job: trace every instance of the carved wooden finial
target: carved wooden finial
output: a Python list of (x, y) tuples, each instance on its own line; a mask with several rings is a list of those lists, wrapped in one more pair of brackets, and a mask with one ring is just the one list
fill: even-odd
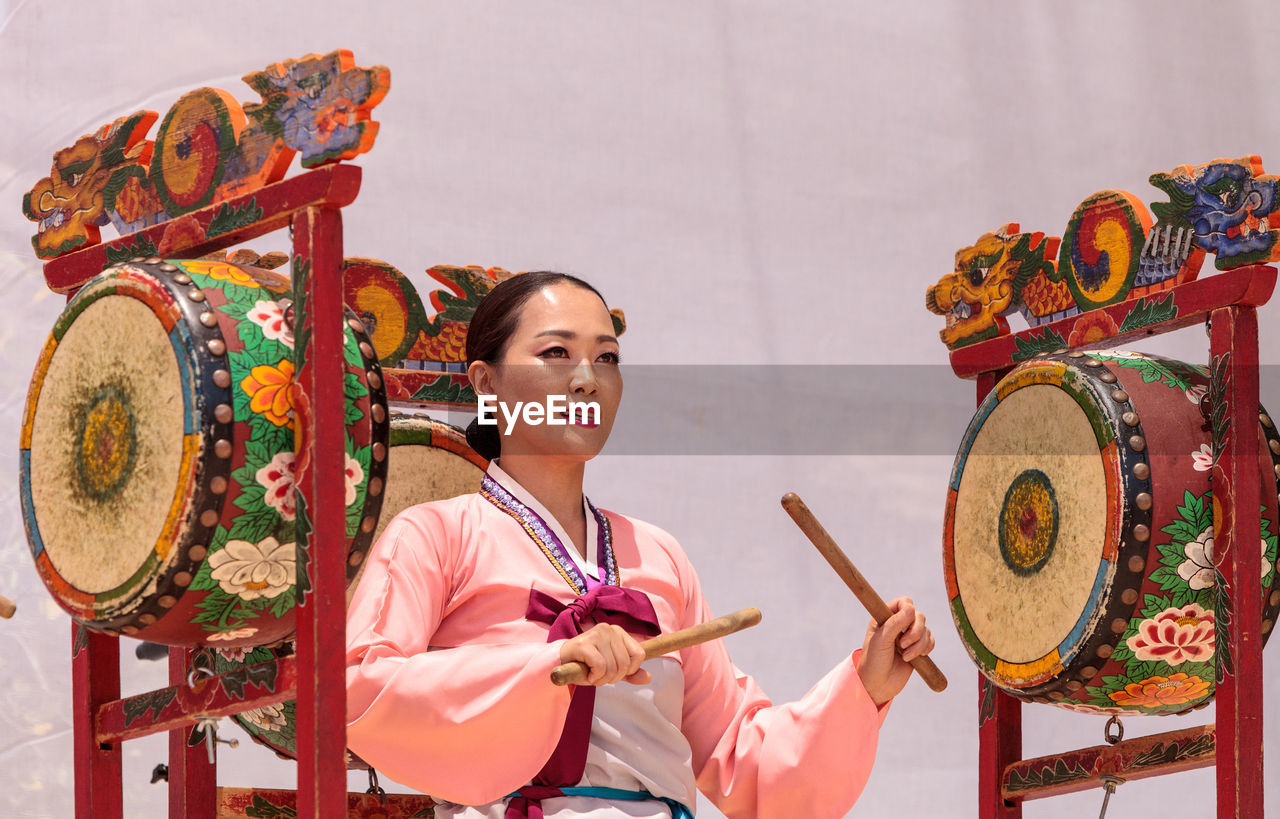
[[(51, 259), (100, 242), (99, 227), (111, 223), (122, 236), (256, 190), (283, 178), (295, 153), (301, 153), (303, 168), (352, 158), (371, 148), (379, 128), (370, 113), (388, 92), (391, 74), (385, 66), (357, 67), (349, 50), (275, 63), (243, 78), (261, 97), (261, 102), (241, 105), (229, 92), (203, 87), (184, 94), (170, 107), (152, 141), (144, 138), (159, 116), (155, 111), (141, 111), (116, 120), (55, 154), (52, 171), (24, 196), (22, 212), (39, 226), (31, 241), (40, 259)], [(205, 230), (206, 237), (227, 233), (261, 216), (251, 202), (239, 208), (223, 208)]]

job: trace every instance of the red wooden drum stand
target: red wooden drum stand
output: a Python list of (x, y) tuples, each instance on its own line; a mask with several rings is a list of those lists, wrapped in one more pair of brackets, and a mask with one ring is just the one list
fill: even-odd
[[(244, 815), (244, 802), (280, 796), (303, 817), (331, 817), (372, 808), (379, 798), (346, 792), (344, 675), (346, 560), (344, 553), (344, 348), (336, 332), (312, 332), (312, 328), (340, 327), (344, 319), (342, 207), (353, 202), (360, 188), (361, 169), (336, 163), (370, 149), (378, 130), (369, 113), (388, 91), (390, 73), (385, 67), (359, 68), (348, 50), (274, 64), (245, 77), (264, 102), (242, 106), (228, 93), (201, 88), (178, 99), (151, 140), (145, 138), (159, 115), (145, 110), (116, 120), (55, 155), (53, 170), (24, 199), (24, 213), (41, 226), (33, 241), (50, 289), (70, 296), (108, 265), (129, 259), (142, 266), (163, 264), (162, 258), (195, 258), (286, 227), (291, 231), (295, 374), (291, 394), (297, 446), (297, 654), (250, 669), (197, 679), (189, 678), (190, 647), (171, 648), (169, 688), (121, 698), (119, 636), (73, 624), (72, 648), (76, 817), (106, 819), (123, 816), (121, 742), (167, 730), (170, 736), (170, 817)], [(296, 698), (299, 757), (297, 793), (217, 789), (214, 764), (204, 744), (189, 744), (190, 729), (202, 721)], [(429, 798), (393, 796), (384, 815), (429, 815)], [(295, 152), (309, 171), (283, 180)], [(100, 244), (98, 226), (111, 222), (121, 236)]]
[[(1277, 270), (1256, 262), (1280, 259), (1280, 231), (1267, 233), (1265, 212), (1248, 259), (1231, 256), (1237, 233), (1206, 236), (1178, 231), (1174, 242), (1154, 224), (1134, 196), (1106, 191), (1086, 200), (1068, 228), (1068, 240), (1079, 244), (1053, 264), (1059, 240), (1021, 232), (1013, 223), (957, 253), (956, 270), (928, 292), (928, 309), (949, 316), (943, 335), (956, 376), (976, 379), (979, 405), (1014, 366), (1040, 355), (1119, 345), (1196, 324), (1207, 324), (1214, 387), (1209, 390), (1209, 411), (1219, 429), (1211, 472), (1213, 495), (1221, 513), (1214, 529), (1219, 590), (1230, 602), (1218, 642), (1217, 723), (1107, 744), (1033, 759), (1022, 759), (1022, 702), (979, 674), (979, 816), (983, 819), (1019, 819), (1025, 801), (1191, 769), (1217, 765), (1217, 817), (1260, 819), (1263, 815), (1263, 639), (1275, 623), (1263, 622), (1260, 527), (1260, 452), (1257, 308), (1267, 302), (1276, 286)], [(1099, 201), (1106, 206), (1099, 217), (1131, 225), (1132, 266), (1101, 260), (1088, 277), (1075, 274), (1069, 265), (1099, 259), (1073, 231)], [(1178, 168), (1151, 178), (1158, 187), (1193, 186), (1230, 166), (1242, 168), (1243, 185), (1275, 186), (1277, 177), (1261, 175), (1261, 161), (1253, 157)], [(1019, 308), (1028, 317), (1031, 328), (1012, 335), (1002, 317)], [(1220, 273), (1195, 279), (1205, 251), (1217, 252)], [(1093, 304), (1074, 291), (1090, 287), (1113, 294)], [(984, 291), (987, 295), (1004, 293), (1005, 302), (957, 294)], [(1170, 204), (1156, 212), (1173, 222)], [(1012, 291), (996, 279), (1014, 280)]]
[[(309, 533), (299, 532), (300, 548), (307, 549), (311, 589), (297, 604), (297, 659), (282, 660), (271, 684), (247, 684), (242, 699), (229, 695), (216, 677), (187, 682), (188, 649), (172, 648), (170, 655), (170, 688), (121, 700), (118, 637), (92, 632), (78, 625), (73, 628), (73, 695), (77, 817), (122, 817), (121, 741), (164, 731), (170, 731), (170, 817), (214, 817), (217, 806), (215, 769), (202, 745), (188, 746), (188, 730), (203, 716), (222, 716), (294, 698), (298, 701), (299, 768), (297, 809), (300, 816), (338, 816), (347, 811), (345, 731), (331, 716), (345, 713), (345, 630), (344, 487), (343, 350), (335, 333), (300, 333), (296, 350), (299, 397), (294, 403), (310, 409), (294, 416), (313, 445), (311, 464), (298, 479), (299, 508), (312, 510)], [(252, 195), (263, 217), (217, 239), (167, 248), (166, 256), (189, 257), (228, 247), (287, 225), (293, 232), (295, 306), (304, 308), (306, 325), (337, 327), (343, 322), (341, 208), (354, 200), (360, 185), (360, 168), (342, 165), (323, 168), (262, 188)], [(61, 257), (45, 265), (50, 284), (87, 280), (101, 269), (105, 250), (137, 242), (138, 236), (128, 236)], [(207, 222), (221, 206), (210, 206), (187, 217)]]

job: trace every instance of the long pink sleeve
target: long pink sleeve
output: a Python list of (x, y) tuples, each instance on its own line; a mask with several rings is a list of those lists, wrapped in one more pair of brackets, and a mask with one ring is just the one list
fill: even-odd
[[(682, 731), (691, 743), (693, 767), (699, 789), (728, 817), (757, 817), (761, 819), (843, 817), (856, 801), (866, 783), (874, 761), (879, 730), (889, 706), (877, 708), (863, 686), (855, 666), (859, 652), (842, 661), (796, 702), (774, 705), (753, 679), (735, 668), (721, 640), (682, 651), (685, 688)], [(712, 617), (692, 567), (678, 546), (669, 551), (678, 566), (686, 596), (685, 627)]]
[(492, 641), (429, 651), (442, 620), (454, 611), (457, 586), (475, 569), (461, 549), (459, 524), (431, 506), (419, 506), (392, 522), (373, 549), (348, 614), (347, 667), (348, 712), (347, 743), (352, 750), (390, 778), (441, 799), (464, 804), (488, 803), (523, 785), (539, 770), (558, 742), (571, 691), (551, 685), (548, 674), (559, 661), (559, 644), (498, 633)]

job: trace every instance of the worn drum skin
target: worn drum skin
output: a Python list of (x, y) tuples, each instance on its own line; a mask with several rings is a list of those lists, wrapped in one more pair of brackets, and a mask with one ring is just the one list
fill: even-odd
[[(1018, 698), (1094, 713), (1123, 714), (1174, 714), (1202, 706), (1212, 699), (1224, 626), (1213, 544), (1216, 505), (1209, 484), (1214, 442), (1206, 416), (1213, 388), (1205, 367), (1134, 353), (1103, 351), (1046, 355), (1014, 368), (982, 402), (963, 439), (949, 483), (944, 532), (945, 579), (953, 617), (965, 646), (985, 677)], [(1280, 442), (1272, 420), (1261, 410), (1261, 523), (1264, 639), (1271, 633), (1280, 604), (1277, 576), (1277, 476), (1280, 472)]]
[[(42, 351), (28, 396), (20, 443), (22, 504), (29, 543), (37, 566), (54, 599), (77, 620), (96, 630), (174, 645), (254, 646), (284, 639), (293, 634), (297, 558), (295, 541), (293, 340), (288, 278), (270, 271), (222, 262), (148, 259), (116, 265), (86, 284), (65, 308)], [(372, 539), (385, 481), (388, 420), (379, 367), (360, 322), (350, 312), (342, 327), (345, 343), (347, 555), (350, 577), (355, 575)]]
[[(413, 505), (478, 492), (488, 462), (469, 447), (461, 429), (423, 416), (393, 414), (391, 419), (389, 463), (382, 514), (375, 532), (378, 536), (396, 514)], [(296, 759), (296, 701), (288, 701), (235, 714), (233, 718), (257, 741), (284, 758)], [(294, 653), (294, 644), (290, 641), (278, 646), (249, 649), (218, 649), (201, 651), (192, 660), (200, 672), (220, 673), (239, 671), (250, 665)], [(358, 577), (348, 585), (348, 602), (359, 581)], [(366, 767), (354, 758), (350, 761), (353, 767)]]

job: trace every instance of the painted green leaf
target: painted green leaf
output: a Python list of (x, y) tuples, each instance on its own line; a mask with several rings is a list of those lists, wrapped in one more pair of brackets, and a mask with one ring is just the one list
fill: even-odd
[(1215, 734), (1207, 734), (1179, 743), (1158, 743), (1146, 751), (1137, 755), (1124, 766), (1122, 770), (1130, 770), (1145, 767), (1170, 764), (1212, 753), (1216, 747)]
[(1200, 593), (1192, 589), (1184, 583), (1182, 588), (1175, 590), (1171, 595), (1169, 602), (1171, 608), (1175, 607), (1180, 608), (1199, 601)]
[(430, 383), (422, 386), (413, 394), (412, 399), (419, 401), (445, 403), (476, 402), (476, 396), (472, 388), (453, 381), (448, 375), (441, 375)]
[(1216, 682), (1220, 684), (1225, 680), (1226, 675), (1234, 673), (1234, 665), (1230, 643), (1230, 627), (1232, 620), (1232, 602), (1228, 586), (1220, 571), (1215, 569), (1215, 638)]
[(123, 703), (126, 727), (148, 711), (152, 712), (151, 721), (157, 719), (162, 710), (170, 704), (176, 696), (176, 690), (172, 688), (165, 688), (127, 699)]
[[(270, 462), (279, 450), (273, 450), (264, 443), (261, 439), (255, 438), (251, 438), (245, 441), (245, 445), (246, 461), (261, 466)], [(247, 481), (241, 480), (242, 485)], [(250, 482), (254, 479), (250, 478)]]
[(984, 676), (981, 680), (981, 697), (979, 719), (979, 727), (985, 724), (990, 719), (994, 717), (995, 707), (995, 685), (988, 679)]
[(357, 370), (362, 370), (364, 367), (364, 362), (355, 337), (354, 331), (347, 325), (344, 335), (344, 360), (347, 365)]
[(293, 807), (273, 805), (259, 794), (255, 793), (251, 804), (245, 808), (245, 816), (254, 819), (296, 819), (298, 813)]
[(1172, 669), (1171, 673), (1184, 673), (1190, 676), (1200, 677), (1202, 679), (1212, 679), (1215, 673), (1215, 669), (1212, 662), (1186, 662), (1180, 665), (1171, 667)]
[(240, 699), (244, 699), (244, 689), (246, 685), (254, 685), (266, 687), (269, 691), (274, 692), (278, 671), (277, 665), (273, 662), (254, 665), (246, 665), (236, 670), (223, 674), (220, 679), (224, 691), (230, 696)]
[(1150, 576), (1151, 581), (1159, 585), (1162, 590), (1167, 591), (1173, 591), (1178, 590), (1185, 586), (1186, 582), (1177, 573), (1176, 569), (1165, 565), (1154, 570)]
[(1125, 640), (1118, 640), (1113, 651), (1112, 659), (1123, 665), (1134, 657)]
[(1157, 595), (1149, 594), (1145, 594), (1143, 600), (1143, 605), (1141, 612), (1143, 618), (1152, 618), (1158, 615), (1171, 606), (1169, 598)]
[(1123, 320), (1118, 331), (1122, 333), (1167, 321), (1176, 317), (1178, 313), (1178, 308), (1174, 301), (1174, 293), (1170, 293), (1163, 299), (1151, 301), (1144, 297), (1137, 300), (1133, 307)]
[(240, 540), (252, 543), (260, 543), (268, 537), (274, 537), (282, 520), (277, 511), (264, 503), (256, 509), (246, 511), (237, 516), (232, 525), (229, 537), (234, 540)]
[(134, 244), (119, 247), (105, 246), (105, 255), (110, 266), (138, 257), (154, 257), (158, 255), (158, 251), (154, 243), (147, 236), (140, 236)]
[(312, 530), (312, 526), (305, 496), (299, 493), (297, 501), (296, 538), (297, 547), (296, 554), (296, 569), (297, 573), (296, 588), (296, 593), (301, 595), (299, 602), (304, 604), (306, 596), (312, 589), (309, 571), (310, 556), (309, 551), (309, 541)]
[(1154, 676), (1167, 674), (1167, 667), (1165, 663), (1158, 661), (1136, 661), (1124, 667), (1129, 678), (1125, 684), (1132, 682), (1141, 682)]
[(1090, 773), (1078, 762), (1073, 766), (1068, 766), (1065, 760), (1057, 758), (1052, 765), (1047, 765), (1029, 771), (1024, 775), (1020, 769), (1015, 768), (1009, 773), (1008, 783), (1010, 791), (1021, 791), (1035, 788), (1061, 784), (1091, 777)]
[(1044, 353), (1050, 353), (1068, 346), (1067, 342), (1061, 335), (1051, 328), (1045, 328), (1044, 333), (1032, 336), (1014, 335), (1015, 352), (1011, 356), (1011, 361), (1023, 361)]
[(230, 202), (224, 202), (213, 216), (206, 231), (206, 237), (213, 237), (234, 231), (247, 226), (262, 218), (264, 211), (256, 204), (256, 196), (251, 198), (238, 207), (232, 207)]
[(1185, 559), (1185, 545), (1187, 541), (1181, 542), (1169, 542), (1158, 544), (1157, 549), (1160, 555), (1160, 561), (1162, 566), (1176, 569)]
[(288, 611), (294, 607), (296, 599), (295, 592), (295, 587), (291, 585), (282, 593), (273, 599), (270, 608), (270, 615), (278, 619), (284, 617)]

